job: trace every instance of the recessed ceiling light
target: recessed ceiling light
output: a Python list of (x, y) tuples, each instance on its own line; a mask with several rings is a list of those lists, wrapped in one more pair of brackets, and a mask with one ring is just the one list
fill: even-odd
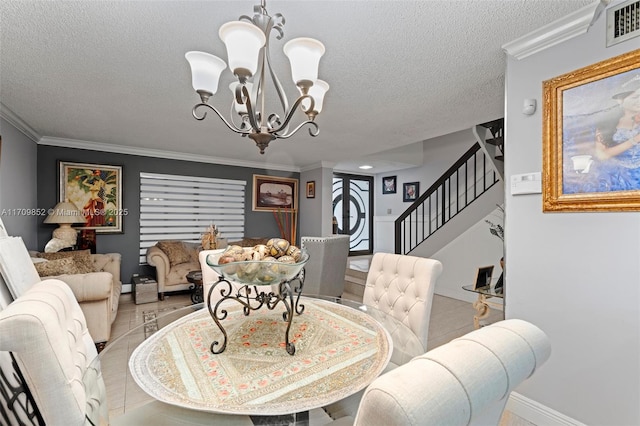
[(358, 169), (369, 170), (367, 169), (371, 169), (374, 167), (370, 165), (363, 165), (358, 167), (360, 168)]

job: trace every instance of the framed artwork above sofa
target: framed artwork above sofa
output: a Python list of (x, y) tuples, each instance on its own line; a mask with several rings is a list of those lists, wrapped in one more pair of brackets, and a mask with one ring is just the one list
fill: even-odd
[(123, 218), (127, 213), (127, 209), (123, 209), (122, 200), (122, 166), (117, 166), (59, 161), (59, 176), (60, 182), (59, 197), (60, 201), (70, 201), (81, 211), (86, 221), (84, 226), (76, 229), (92, 229), (99, 233), (123, 233)]

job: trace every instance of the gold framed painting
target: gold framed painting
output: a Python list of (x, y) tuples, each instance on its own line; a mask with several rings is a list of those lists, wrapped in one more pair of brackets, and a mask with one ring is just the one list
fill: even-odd
[(288, 212), (297, 211), (298, 205), (298, 179), (259, 175), (253, 175), (253, 211), (272, 211), (276, 210)]
[(640, 50), (635, 50), (543, 82), (544, 102), (543, 151), (543, 212), (635, 211), (640, 211)]
[(69, 200), (81, 211), (85, 219), (85, 225), (75, 228), (94, 230), (98, 233), (123, 233), (123, 218), (129, 212), (122, 206), (122, 166), (117, 166), (96, 164), (76, 163), (60, 161), (59, 165), (60, 187), (59, 197), (60, 201)]

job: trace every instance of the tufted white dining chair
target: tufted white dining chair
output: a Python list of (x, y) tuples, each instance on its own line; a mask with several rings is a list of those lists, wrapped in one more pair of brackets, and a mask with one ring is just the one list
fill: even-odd
[(392, 316), (404, 324), (417, 335), (425, 349), (427, 345), (428, 330), (433, 297), (436, 282), (442, 271), (442, 264), (437, 260), (413, 256), (384, 253), (374, 253), (366, 281), (363, 298), (364, 304), (375, 308)]
[(498, 322), (465, 335), (415, 358), (408, 363), (380, 376), (371, 383), (365, 391), (355, 417), (343, 417), (330, 424), (334, 426), (366, 426), (375, 424), (416, 426), (433, 425), (498, 425), (511, 392), (517, 386), (536, 372), (549, 358), (551, 351), (550, 341), (544, 332), (531, 323), (516, 318)]
[[(436, 282), (442, 271), (442, 264), (437, 260), (413, 256), (384, 253), (373, 254), (365, 285), (363, 303), (391, 316), (408, 327), (419, 339), (422, 344), (422, 351), (426, 351), (429, 323), (433, 296)], [(349, 397), (330, 405), (323, 407), (326, 413), (335, 419), (345, 416), (354, 416), (363, 394), (363, 390)], [(394, 346), (394, 351), (386, 371), (392, 370), (407, 360), (406, 353), (416, 352), (410, 348), (402, 348)], [(404, 341), (401, 335), (394, 335), (394, 342)]]
[(157, 402), (147, 403), (116, 417), (109, 419), (105, 387), (99, 363), (94, 361), (97, 355), (93, 340), (88, 331), (83, 313), (68, 285), (58, 279), (48, 279), (35, 284), (0, 313), (0, 351), (12, 352), (40, 415), (46, 425), (135, 425), (152, 424), (156, 426), (228, 424), (248, 426), (253, 424), (249, 416), (232, 416), (188, 410)]

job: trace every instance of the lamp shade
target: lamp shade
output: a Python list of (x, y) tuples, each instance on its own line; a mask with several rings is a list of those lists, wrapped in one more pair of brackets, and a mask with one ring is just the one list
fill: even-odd
[(258, 66), (259, 51), (266, 44), (266, 37), (262, 30), (256, 26), (247, 22), (237, 21), (231, 21), (221, 26), (219, 30), (219, 36), (226, 46), (228, 58), (229, 66), (233, 73), (238, 75), (238, 70), (246, 70), (251, 76), (255, 74)]
[(297, 84), (301, 81), (308, 81), (315, 82), (318, 77), (318, 70), (320, 58), (325, 52), (325, 48), (323, 44), (317, 40), (310, 38), (295, 38), (286, 43), (283, 48), (285, 54), (290, 60), (293, 81)]
[[(309, 89), (308, 93), (314, 100), (314, 110), (318, 115), (322, 110), (324, 97), (326, 93), (329, 89), (329, 84), (322, 80), (316, 80), (313, 85)], [(310, 103), (308, 99), (304, 99), (302, 102), (302, 106), (306, 109), (308, 109)]]
[(203, 52), (195, 51), (190, 51), (184, 55), (190, 65), (192, 74), (192, 85), (194, 90), (207, 92), (213, 94), (217, 92), (220, 76), (222, 72), (226, 67), (226, 63), (221, 59), (216, 56)]
[(64, 202), (60, 202), (52, 209), (50, 209), (47, 218), (45, 218), (44, 223), (51, 224), (64, 224), (85, 223), (85, 218), (80, 210), (71, 202), (66, 201)]

